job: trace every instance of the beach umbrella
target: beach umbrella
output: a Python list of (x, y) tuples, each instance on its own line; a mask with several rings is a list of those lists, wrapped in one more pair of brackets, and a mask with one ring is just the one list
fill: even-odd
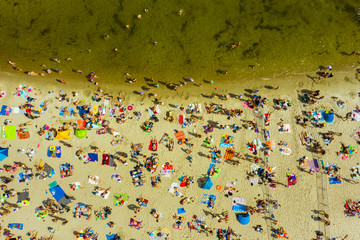
[(0, 161), (2, 161), (6, 158), (8, 157), (8, 148), (1, 148), (0, 146)]

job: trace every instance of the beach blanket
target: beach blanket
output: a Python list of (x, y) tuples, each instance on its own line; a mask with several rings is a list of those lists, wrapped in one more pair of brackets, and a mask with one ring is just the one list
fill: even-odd
[(31, 179), (29, 174), (23, 173), (22, 172), (18, 174), (17, 180), (19, 183), (24, 182), (26, 183), (30, 181)]
[(106, 191), (104, 190), (95, 190), (97, 191), (93, 192), (94, 194), (101, 197), (105, 199), (109, 199), (108, 198), (110, 194), (110, 191), (108, 191), (108, 193), (102, 196), (102, 194)]
[(77, 128), (81, 129), (85, 129), (86, 124), (85, 120), (79, 119), (77, 119)]
[(231, 148), (227, 148), (225, 154), (224, 159), (227, 160), (232, 160), (234, 156), (235, 152), (235, 150)]
[(99, 112), (99, 106), (98, 105), (94, 105), (93, 108), (93, 112), (92, 110), (94, 116), (95, 115)]
[(157, 229), (157, 230), (150, 233), (149, 232), (150, 240), (167, 239), (167, 238), (170, 234), (170, 231), (169, 230), (165, 228), (160, 228), (162, 229)]
[(89, 184), (97, 185), (99, 182), (99, 177), (97, 176), (89, 176), (88, 180)]
[(341, 181), (338, 181), (336, 176), (329, 178), (329, 182), (331, 185), (334, 184), (341, 184)]
[(18, 88), (17, 87), (17, 91), (16, 95), (24, 98), (28, 98), (30, 95), (32, 91), (32, 87), (31, 86), (27, 87), (28, 86), (24, 84), (20, 84)]
[(355, 180), (360, 179), (360, 165), (356, 166), (355, 166), (350, 169), (350, 175), (354, 181)]
[(310, 171), (310, 170), (314, 172), (316, 172), (320, 171), (319, 163), (317, 159), (313, 159), (313, 160), (306, 161), (304, 165), (302, 165), (302, 169), (307, 170), (305, 171)]
[(232, 141), (233, 143), (233, 136), (230, 136), (226, 134), (223, 134), (221, 138), (220, 145), (220, 147), (224, 147), (231, 148), (233, 147)]
[(124, 193), (125, 194), (115, 193), (114, 196), (114, 206), (123, 206), (128, 202), (129, 198), (128, 194)]
[(279, 132), (282, 133), (291, 133), (291, 131), (290, 124), (284, 124), (283, 128), (282, 129), (279, 125), (278, 128), (279, 126)]
[(55, 173), (55, 171), (51, 166), (46, 163), (44, 165), (44, 170), (42, 171), (46, 172), (47, 176), (47, 177), (51, 178)]
[(1, 129), (1, 136), (6, 138), (7, 139), (16, 139), (16, 126), (14, 125), (6, 125), (8, 126), (3, 126)]
[(232, 210), (235, 212), (244, 212), (246, 211), (245, 198), (237, 197), (233, 197), (232, 200)]
[(42, 207), (39, 207), (35, 209), (35, 213), (38, 220), (42, 220), (43, 219), (47, 216), (48, 216), (48, 211)]
[(18, 130), (17, 131), (17, 135), (19, 139), (26, 139), (30, 138), (30, 136), (29, 129), (27, 128), (21, 128), (22, 131)]
[(245, 108), (254, 109), (251, 107), (244, 101), (242, 104), (243, 107)]
[(66, 177), (72, 176), (73, 167), (74, 166), (69, 163), (64, 163), (66, 164), (61, 164), (60, 167), (60, 172), (61, 178)]
[(10, 229), (16, 228), (15, 229), (23, 230), (23, 224), (21, 223), (9, 223), (8, 226)]
[(102, 159), (102, 165), (115, 166), (115, 163), (112, 155), (107, 154), (103, 154)]
[[(201, 199), (201, 203), (204, 204), (206, 204), (209, 208), (213, 208), (215, 204), (216, 197), (215, 195), (203, 194), (203, 198)], [(210, 205), (210, 201), (213, 200), (213, 205)]]
[(280, 152), (285, 155), (291, 155), (292, 151), (290, 148), (282, 147), (281, 149), (280, 147)]
[(117, 181), (117, 182), (121, 182), (122, 179), (120, 174), (112, 174), (111, 177), (111, 179)]
[(114, 108), (110, 108), (109, 111), (109, 115), (110, 117), (114, 117), (116, 112), (116, 109)]
[(178, 143), (181, 145), (184, 143), (180, 140), (187, 138), (185, 137), (185, 133), (182, 131), (177, 131), (179, 132), (175, 132), (174, 134), (177, 139)]
[(178, 115), (178, 121), (179, 125), (183, 125), (183, 124), (185, 120), (185, 116), (183, 114), (179, 114), (181, 115)]
[(174, 171), (173, 169), (173, 165), (167, 164), (163, 165), (162, 164), (163, 170), (161, 170), (161, 173), (162, 177), (171, 177), (171, 175)]
[(12, 108), (7, 106), (8, 105), (2, 105), (2, 107), (0, 113), (1, 116), (6, 116), (12, 112)]
[(324, 110), (321, 110), (317, 111), (313, 111), (312, 116), (313, 118), (319, 121), (323, 121), (325, 120), (323, 116), (325, 112)]
[(97, 162), (98, 160), (98, 154), (94, 153), (88, 153), (88, 161), (91, 162)]
[(47, 151), (47, 156), (50, 157), (57, 158), (61, 158), (61, 146), (56, 146), (56, 147), (52, 145), (51, 147), (50, 145)]
[(183, 196), (184, 194), (184, 190), (180, 187), (179, 183), (175, 182), (173, 183), (172, 183), (169, 189), (169, 192), (177, 196)]
[(65, 204), (66, 205), (70, 203), (71, 202), (70, 199), (68, 199), (63, 189), (58, 185), (56, 181), (55, 181), (50, 184), (49, 185), (49, 191), (57, 202), (61, 204)]
[(64, 107), (61, 107), (59, 114), (59, 116), (68, 117), (74, 115), (74, 113), (75, 113), (73, 108), (68, 108), (70, 107), (67, 108), (70, 114), (71, 115), (66, 115), (64, 111), (62, 110), (66, 107), (62, 106)]
[(217, 156), (215, 151), (212, 151), (211, 153), (211, 157), (212, 163), (220, 163), (221, 158)]

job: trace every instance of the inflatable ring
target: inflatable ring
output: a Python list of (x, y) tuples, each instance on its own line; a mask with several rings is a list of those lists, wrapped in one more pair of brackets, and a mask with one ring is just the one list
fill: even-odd
[(221, 191), (222, 190), (222, 186), (221, 185), (217, 185), (216, 188), (216, 190)]
[(126, 108), (130, 111), (133, 110), (133, 107), (131, 105)]
[(53, 145), (52, 144), (49, 148), (50, 151), (55, 151), (55, 146)]

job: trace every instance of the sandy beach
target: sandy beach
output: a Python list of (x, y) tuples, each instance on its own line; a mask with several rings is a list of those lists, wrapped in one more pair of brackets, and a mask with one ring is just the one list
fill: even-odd
[[(154, 78), (154, 82), (140, 80), (135, 83), (125, 83), (120, 86), (108, 84), (102, 86), (102, 78), (97, 79), (99, 86), (89, 82), (84, 73), (65, 78), (67, 85), (56, 82), (58, 75), (36, 76), (27, 76), (15, 71), (3, 71), (0, 76), (1, 88), (6, 94), (0, 100), (2, 105), (11, 106), (12, 112), (7, 116), (1, 116), (1, 127), (8, 118), (18, 131), (19, 125), (30, 121), (28, 128), (30, 139), (2, 139), (1, 147), (8, 148), (8, 156), (1, 164), (13, 166), (15, 161), (23, 163), (32, 170), (32, 179), (27, 183), (17, 181), (18, 175), (26, 171), (19, 167), (12, 173), (3, 170), (1, 176), (9, 178), (12, 174), (15, 180), (7, 184), (7, 191), (20, 193), (28, 188), (30, 204), (10, 213), (2, 218), (1, 226), (5, 229), (11, 223), (23, 223), (23, 230), (12, 229), (11, 233), (24, 239), (27, 232), (37, 231), (39, 236), (50, 236), (49, 227), (54, 230), (54, 239), (76, 239), (76, 234), (90, 226), (99, 235), (98, 239), (106, 239), (106, 234), (118, 234), (124, 239), (151, 239), (149, 233), (165, 227), (170, 233), (167, 239), (217, 239), (218, 229), (233, 229), (234, 235), (230, 239), (273, 239), (281, 226), (286, 231), (290, 239), (316, 239), (316, 231), (321, 231), (327, 239), (343, 239), (348, 233), (348, 239), (359, 239), (360, 233), (357, 227), (358, 217), (346, 217), (344, 205), (348, 199), (358, 200), (358, 185), (351, 181), (350, 168), (359, 165), (356, 151), (344, 159), (336, 154), (342, 150), (340, 142), (357, 148), (358, 144), (351, 134), (359, 128), (358, 121), (344, 120), (346, 113), (356, 110), (359, 84), (355, 65), (346, 69), (332, 71), (335, 77), (323, 79), (320, 83), (307, 76), (316, 77), (316, 71), (276, 79), (252, 81), (242, 84), (219, 83), (215, 80), (213, 84), (195, 79), (194, 83), (188, 80), (186, 85), (180, 86), (177, 80), (178, 91), (171, 90), (172, 84), (167, 86)], [(115, 147), (110, 143), (117, 138), (109, 133), (99, 135), (96, 128), (89, 127), (86, 138), (81, 139), (73, 134), (79, 126), (70, 126), (70, 139), (62, 140), (74, 147), (66, 147), (58, 139), (48, 140), (37, 134), (44, 125), (57, 129), (63, 126), (64, 122), (76, 123), (80, 116), (59, 116), (60, 108), (65, 107), (77, 109), (73, 102), (80, 100), (80, 106), (91, 103), (91, 109), (96, 105), (106, 104), (106, 114), (84, 117), (108, 120), (106, 126), (118, 132), (123, 141)], [(55, 181), (67, 195), (76, 198), (68, 206), (71, 211), (37, 220), (35, 209), (43, 205), (46, 199), (55, 200), (47, 186)], [(142, 155), (157, 157), (159, 162), (156, 171), (152, 172), (140, 165), (145, 180), (142, 186), (135, 187), (129, 172), (145, 157), (131, 157), (131, 143), (143, 145)], [(295, 117), (303, 111), (334, 109), (335, 116), (334, 123), (326, 123), (320, 128), (308, 122), (306, 129), (295, 122)], [(268, 181), (252, 186), (249, 177), (255, 156), (259, 157), (257, 164), (276, 179), (278, 187), (271, 187)], [(32, 120), (20, 113), (14, 113), (14, 109), (25, 103), (27, 99), (15, 93), (20, 84), (33, 87), (28, 96), (36, 99), (32, 102), (31, 114), (40, 117)], [(219, 162), (214, 165), (221, 170), (216, 178), (209, 176), (213, 183), (211, 190), (201, 189), (202, 183), (212, 161), (206, 156), (211, 154), (213, 146), (221, 150)], [(237, 220), (237, 212), (232, 211), (232, 197), (245, 198), (247, 210), (258, 209), (255, 213), (250, 215), (250, 223), (243, 225)], [(223, 133), (232, 136), (232, 148), (244, 158), (234, 157), (238, 164), (233, 165), (224, 159), (227, 147), (220, 146)], [(311, 144), (303, 146), (299, 138), (300, 132), (308, 132), (321, 146), (326, 153), (322, 155), (311, 151)], [(330, 184), (325, 169), (321, 168), (321, 159), (324, 164), (333, 163), (342, 168), (333, 176), (342, 176), (341, 184)], [(178, 183), (181, 176), (192, 177), (193, 183), (183, 189), (184, 195), (180, 197), (168, 192), (172, 183)], [(80, 202), (92, 206), (90, 220), (74, 218), (74, 206)], [(311, 174), (301, 169), (298, 160), (304, 156), (318, 160), (319, 169)], [(165, 133), (175, 141), (173, 152), (164, 144), (158, 143), (157, 152), (152, 152), (147, 148), (154, 137), (158, 142)], [(266, 155), (266, 150), (259, 148), (255, 155), (246, 146), (258, 138), (264, 145), (266, 141), (273, 141), (275, 148)], [(98, 176), (100, 180), (99, 187), (112, 189), (107, 199), (93, 194), (95, 186), (89, 183), (88, 176)], [(118, 155), (128, 154), (126, 165), (116, 160), (116, 167), (102, 164), (102, 154)], [(252, 98), (256, 89), (258, 94), (268, 99), (268, 103), (254, 109), (244, 106), (245, 101)], [(81, 149), (84, 154), (95, 153), (89, 146), (97, 146), (99, 161), (86, 163), (75, 156), (76, 152)], [(304, 90), (320, 90), (320, 99), (314, 104), (307, 104), (300, 101)], [(50, 178), (39, 179), (36, 167), (42, 162), (51, 166), (56, 173)], [(206, 221), (200, 224), (209, 230), (213, 229), (213, 234), (207, 237), (203, 228), (189, 230), (188, 222), (196, 223), (194, 215)], [(97, 220), (93, 212), (107, 206), (113, 209), (106, 220)], [(70, 163), (73, 167), (73, 175), (62, 178), (60, 174), (60, 164)], [(125, 206), (114, 206), (114, 194), (128, 194), (129, 198)], [(325, 145), (321, 134), (330, 131), (341, 133), (329, 145)], [(263, 214), (257, 203), (261, 200), (276, 200), (279, 205), (275, 210), (271, 204), (267, 204), (267, 209)], [(216, 196), (215, 204), (211, 209), (201, 202), (205, 193)], [(193, 115), (199, 120), (187, 126), (178, 124), (179, 114), (187, 118)], [(47, 152), (50, 146), (61, 146), (61, 158), (48, 157)], [(285, 110), (275, 109), (274, 99), (284, 99), (292, 105)], [(181, 130), (190, 141), (179, 146), (174, 134)], [(173, 228), (176, 221), (173, 217), (183, 207), (181, 230)], [(147, 207), (143, 207), (136, 215), (133, 210), (139, 206), (136, 200), (141, 196), (148, 201)], [(160, 111), (156, 116), (160, 121), (151, 120), (148, 109), (157, 105)], [(204, 106), (217, 103), (220, 109), (219, 114), (213, 112), (208, 114)], [(140, 127), (149, 119), (153, 122), (152, 133), (144, 132)], [(173, 171), (168, 178), (162, 175), (163, 166), (168, 163), (173, 166)], [(221, 109), (243, 110), (242, 116), (228, 116)], [(201, 104), (200, 112), (191, 114), (187, 111), (189, 104)], [(228, 222), (219, 222), (212, 215), (228, 212)], [(142, 222), (142, 228), (138, 230), (129, 226), (131, 217)], [(297, 182), (294, 186), (286, 187), (288, 183), (287, 174), (295, 174)], [(151, 177), (160, 175), (161, 179), (158, 189), (151, 186)], [(225, 196), (224, 187), (231, 183), (235, 189), (232, 196)], [(47, 110), (39, 114), (35, 112), (43, 101), (48, 101)], [(73, 191), (68, 185), (77, 181), (85, 188)], [(290, 132), (279, 132), (279, 122), (288, 124)], [(156, 208), (162, 215), (158, 222), (149, 212)], [(270, 125), (265, 127), (263, 117), (264, 113), (271, 113)], [(194, 197), (194, 202), (182, 205), (180, 201), (184, 197)], [(256, 122), (256, 131), (247, 129), (248, 120)], [(19, 148), (25, 151), (36, 150), (31, 159), (24, 153), (19, 153)], [(165, 120), (168, 111), (173, 111), (174, 123)], [(71, 101), (58, 101), (59, 93), (66, 94)], [(112, 173), (122, 175), (121, 182), (111, 180)], [(205, 134), (203, 128), (209, 124), (214, 128), (211, 133)], [(16, 205), (17, 197), (9, 197), (6, 202)], [(330, 226), (325, 226), (324, 221), (316, 221), (317, 216), (331, 222)], [(205, 139), (211, 136), (213, 145), (204, 144)], [(270, 139), (264, 140), (264, 129), (269, 131)], [(105, 227), (110, 220), (115, 223), (113, 228)], [(92, 99), (95, 92), (101, 100), (97, 102)], [(256, 225), (261, 225), (262, 234), (255, 230)], [(149, 84), (159, 84), (159, 88), (153, 87), (149, 90)], [(142, 116), (138, 119), (133, 112), (141, 112)], [(109, 113), (111, 108), (116, 110), (112, 118)], [(290, 149), (291, 155), (284, 154), (285, 148)], [(105, 98), (110, 95), (114, 96), (105, 104)], [(73, 98), (72, 91), (76, 90), (79, 94)], [(115, 121), (119, 118), (126, 122), (120, 124)], [(234, 124), (241, 128), (234, 133)], [(124, 82), (133, 77), (123, 76)], [(344, 106), (337, 103), (339, 99), (344, 101)], [(318, 212), (325, 211), (329, 218)], [(65, 218), (69, 223), (61, 225)], [(156, 92), (158, 104), (154, 102)], [(125, 112), (118, 111), (125, 106)], [(122, 98), (121, 102), (117, 101), (118, 96)], [(60, 221), (53, 222), (58, 216)], [(237, 82), (233, 77), (230, 82)], [(5, 211), (6, 203), (1, 211)], [(101, 86), (102, 92), (97, 90)]]

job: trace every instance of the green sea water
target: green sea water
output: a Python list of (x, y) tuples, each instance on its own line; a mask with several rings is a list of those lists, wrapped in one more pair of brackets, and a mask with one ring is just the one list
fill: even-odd
[[(316, 69), (320, 65), (345, 66), (353, 63), (357, 57), (347, 56), (351, 51), (360, 50), (360, 16), (356, 16), (360, 8), (360, 0), (304, 0), (300, 1), (290, 0), (186, 0), (21, 0), (1, 0), (0, 5), (0, 67), (5, 71), (9, 70), (8, 60), (14, 61), (24, 70), (42, 71), (40, 65), (55, 66), (69, 72), (73, 69), (80, 69), (87, 73), (94, 70), (104, 81), (111, 82), (124, 81), (124, 73), (129, 72), (132, 76), (145, 77), (155, 76), (168, 81), (177, 81), (184, 77), (198, 79), (222, 79), (222, 71), (228, 70), (230, 78), (262, 76), (264, 77), (276, 74), (288, 74)], [(50, 58), (58, 58), (62, 60), (61, 64), (51, 63)], [(66, 57), (71, 57), (73, 61), (65, 63)], [(231, 48), (238, 42), (242, 42), (239, 47)], [(178, 14), (178, 9), (182, 9), (182, 15)], [(109, 39), (104, 39), (104, 34), (108, 35)], [(86, 49), (92, 49), (90, 54)], [(255, 70), (250, 67), (256, 65)]]

